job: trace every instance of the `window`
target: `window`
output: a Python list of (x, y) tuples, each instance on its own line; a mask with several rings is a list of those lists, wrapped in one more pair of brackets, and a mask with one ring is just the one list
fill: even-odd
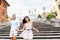
[(0, 5), (2, 2), (2, 0), (0, 0)]
[(56, 1), (58, 0), (54, 0)]
[(57, 16), (57, 12), (55, 12), (56, 17)]
[(58, 7), (60, 11), (60, 3), (58, 6)]

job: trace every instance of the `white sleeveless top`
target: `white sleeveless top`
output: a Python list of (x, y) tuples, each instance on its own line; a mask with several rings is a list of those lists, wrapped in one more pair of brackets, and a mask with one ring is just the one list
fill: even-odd
[(28, 23), (26, 23), (25, 26), (26, 27), (24, 31), (23, 31), (21, 35), (20, 33), (20, 37), (23, 37), (25, 39), (33, 39), (33, 33), (31, 29), (32, 29), (32, 23), (30, 22)]
[(28, 29), (32, 29), (32, 25), (30, 21), (29, 23), (26, 23), (25, 25), (27, 30)]

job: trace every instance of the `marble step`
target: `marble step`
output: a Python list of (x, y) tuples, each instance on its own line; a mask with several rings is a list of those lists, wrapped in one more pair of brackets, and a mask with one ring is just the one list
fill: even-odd
[[(34, 40), (60, 40), (60, 39), (31, 39)], [(0, 39), (1, 40), (12, 40), (10, 39)], [(16, 39), (19, 40), (25, 40), (23, 39)]]
[[(41, 34), (37, 33), (33, 35), (36, 36), (53, 36), (60, 35), (60, 33), (39, 33)], [(9, 34), (0, 34), (0, 36), (9, 36)], [(21, 34), (16, 35), (19, 36)]]
[[(33, 39), (60, 39), (60, 35), (58, 36), (34, 36)], [(8, 36), (0, 36), (0, 39), (10, 39), (10, 37)], [(22, 37), (18, 36), (17, 35), (17, 39), (24, 39)]]
[[(37, 32), (40, 33), (60, 33), (60, 31), (39, 31), (41, 32)], [(9, 34), (10, 32), (11, 31), (7, 32), (6, 31), (4, 32), (0, 32), (0, 34)], [(38, 33), (35, 31), (33, 31), (33, 33)], [(20, 33), (22, 32), (17, 32)]]

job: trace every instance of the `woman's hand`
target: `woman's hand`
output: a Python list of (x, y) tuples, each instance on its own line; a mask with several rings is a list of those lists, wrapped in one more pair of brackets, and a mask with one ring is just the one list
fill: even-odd
[(18, 29), (20, 28), (16, 28), (16, 31), (20, 30)]
[(39, 32), (39, 30), (35, 30), (38, 32)]
[(21, 30), (17, 30), (20, 31), (24, 31), (22, 28)]
[(35, 28), (32, 29), (36, 31), (39, 32), (39, 30)]
[(17, 31), (21, 31), (23, 30), (19, 30)]
[(17, 31), (24, 31), (25, 29), (25, 25), (22, 26), (24, 27), (20, 30)]
[(33, 22), (32, 25), (32, 29), (38, 32), (40, 31), (34, 27)]

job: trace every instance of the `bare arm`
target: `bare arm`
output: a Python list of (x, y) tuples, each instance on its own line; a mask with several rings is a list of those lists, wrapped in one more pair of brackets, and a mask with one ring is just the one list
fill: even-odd
[(24, 27), (20, 30), (18, 31), (24, 31), (25, 29), (25, 25), (22, 26)]
[(40, 31), (34, 27), (32, 23), (32, 29), (38, 32)]

